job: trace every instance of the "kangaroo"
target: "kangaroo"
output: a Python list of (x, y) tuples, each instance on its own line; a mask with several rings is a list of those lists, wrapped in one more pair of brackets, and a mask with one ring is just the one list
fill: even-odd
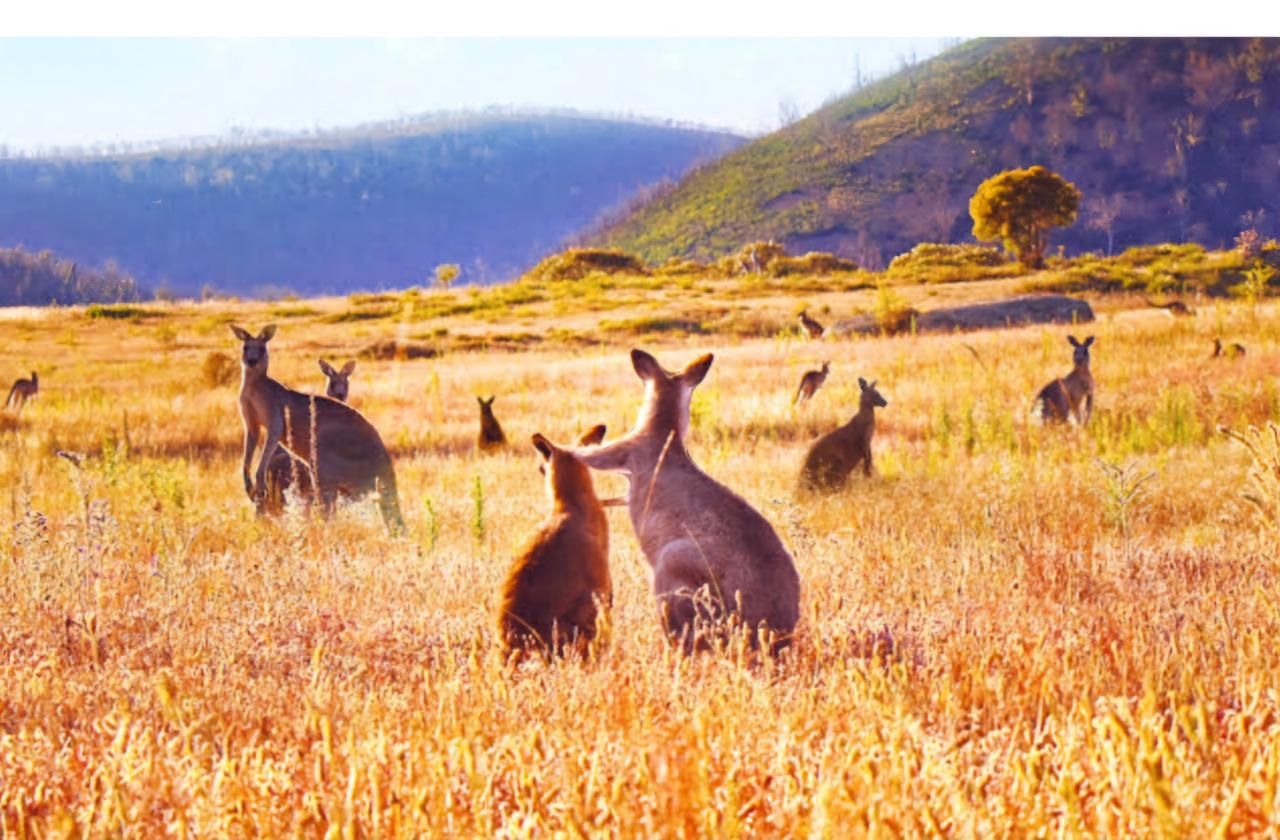
[(1086, 425), (1092, 414), (1094, 399), (1094, 382), (1090, 370), (1090, 348), (1096, 338), (1090, 335), (1082, 344), (1073, 336), (1068, 336), (1068, 340), (1074, 348), (1073, 356), (1074, 366), (1072, 372), (1065, 377), (1053, 380), (1038, 393), (1035, 401), (1041, 417), (1045, 423), (1064, 423), (1074, 418), (1079, 426)]
[(822, 338), (825, 332), (825, 328), (817, 321), (808, 315), (806, 310), (802, 310), (799, 314), (799, 320), (803, 328), (811, 339), (818, 339)]
[[(296, 458), (281, 446), (268, 465), (266, 493), (260, 498), (258, 508), (260, 513), (279, 515), (284, 510), (285, 492), (292, 485), (295, 489), (295, 493), (309, 505), (314, 500), (314, 489), (309, 470), (305, 461)], [(349, 395), (349, 379), (357, 363), (351, 359), (339, 372), (321, 358), (318, 365), (326, 377), (326, 396), (345, 403)]]
[(887, 407), (887, 402), (876, 388), (876, 381), (869, 382), (859, 377), (860, 394), (859, 410), (848, 423), (824, 435), (814, 442), (807, 453), (801, 473), (801, 487), (806, 490), (834, 490), (843, 486), (852, 472), (861, 464), (865, 476), (872, 475), (872, 458), (871, 443), (875, 427), (874, 411), (878, 407)]
[[(545, 462), (539, 467), (546, 476), (546, 486), (552, 512), (521, 553), (514, 559), (503, 586), (498, 617), (499, 632), (505, 652), (539, 650), (547, 657), (559, 655), (568, 644), (585, 653), (596, 632), (598, 603), (608, 609), (613, 595), (608, 564), (608, 522), (587, 467), (541, 434), (534, 434), (531, 441)], [(597, 425), (580, 438), (579, 446), (594, 446), (603, 441), (605, 426)]]
[(811, 370), (803, 374), (798, 390), (793, 401), (793, 407), (808, 401), (824, 383), (829, 374), (830, 362), (824, 361), (820, 370)]
[(1171, 315), (1177, 317), (1189, 317), (1194, 316), (1195, 310), (1189, 307), (1184, 303), (1176, 300), (1165, 304), (1158, 304), (1149, 299), (1144, 297), (1145, 302), (1150, 306), (1157, 308), (1165, 309)]
[(5, 408), (12, 407), (19, 412), (29, 399), (38, 395), (39, 389), (39, 381), (37, 372), (32, 371), (30, 379), (19, 378), (13, 384), (5, 402)]
[(492, 396), (487, 400), (477, 396), (480, 412), (480, 427), (477, 440), (478, 447), (482, 450), (489, 450), (505, 446), (507, 442), (501, 426), (493, 413), (492, 408), (496, 397)]
[(1224, 345), (1220, 339), (1214, 338), (1214, 350), (1212, 356), (1216, 358), (1222, 357), (1235, 358), (1246, 355), (1246, 349), (1241, 343), (1233, 342), (1228, 345)]
[[(343, 403), (324, 396), (312, 396), (288, 389), (268, 376), (268, 343), (275, 333), (275, 325), (267, 325), (256, 337), (234, 323), (229, 328), (243, 342), (240, 405), (245, 432), (242, 472), (246, 494), (256, 502), (267, 492), (267, 469), (281, 444), (308, 467), (326, 514), (339, 494), (353, 499), (377, 491), (380, 510), (390, 532), (400, 533), (403, 527), (392, 460), (375, 428), (362, 415)], [(254, 477), (249, 473), (261, 430), (266, 434), (264, 449)], [(316, 428), (316, 439), (312, 441), (311, 428)]]
[(692, 459), (685, 446), (693, 391), (709, 372), (714, 357), (707, 353), (675, 373), (665, 370), (651, 354), (635, 348), (630, 355), (635, 372), (645, 384), (645, 401), (632, 431), (601, 448), (573, 447), (572, 454), (593, 469), (625, 473), (629, 481), (627, 502), (634, 531), (653, 572), (653, 587), (664, 627), (670, 639), (680, 642), (685, 652), (707, 645), (702, 629), (707, 618), (728, 617), (747, 626), (753, 647), (757, 644), (757, 630), (766, 629), (780, 635), (773, 647), (786, 645), (799, 617), (800, 580), (791, 556), (770, 524), (747, 501), (703, 472)]

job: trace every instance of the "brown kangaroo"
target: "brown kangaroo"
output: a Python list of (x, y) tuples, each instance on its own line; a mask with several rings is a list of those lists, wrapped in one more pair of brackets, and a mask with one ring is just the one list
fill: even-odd
[(1035, 405), (1044, 423), (1064, 423), (1073, 418), (1080, 427), (1086, 425), (1092, 414), (1095, 388), (1090, 369), (1090, 348), (1096, 338), (1090, 335), (1082, 344), (1073, 336), (1068, 336), (1068, 340), (1074, 348), (1073, 355), (1074, 366), (1072, 372), (1065, 377), (1053, 380), (1037, 394)]
[(801, 488), (807, 490), (834, 490), (843, 486), (852, 472), (861, 464), (865, 476), (872, 474), (872, 456), (871, 443), (875, 427), (874, 409), (878, 407), (887, 407), (887, 402), (876, 389), (876, 381), (869, 382), (859, 377), (860, 395), (859, 410), (848, 423), (820, 437), (809, 449), (801, 472)]
[(30, 379), (20, 378), (14, 382), (8, 395), (5, 404), (6, 408), (12, 407), (19, 412), (28, 400), (38, 395), (39, 389), (39, 383), (38, 374), (33, 370)]
[(1195, 310), (1189, 307), (1185, 303), (1176, 300), (1163, 304), (1158, 304), (1149, 299), (1144, 297), (1145, 302), (1150, 306), (1157, 308), (1165, 309), (1170, 314), (1176, 317), (1189, 317), (1194, 316)]
[(1241, 343), (1233, 342), (1228, 345), (1224, 345), (1220, 339), (1214, 338), (1214, 350), (1212, 355), (1215, 359), (1221, 357), (1236, 358), (1246, 355), (1246, 349)]
[(819, 339), (824, 335), (825, 329), (820, 323), (808, 315), (806, 310), (802, 310), (799, 314), (799, 318), (801, 325), (811, 339)]
[[(278, 515), (283, 512), (286, 490), (293, 486), (297, 496), (305, 502), (308, 508), (314, 500), (314, 486), (306, 463), (290, 454), (284, 447), (280, 447), (268, 466), (266, 493), (259, 499), (258, 506), (259, 513)], [(349, 395), (349, 379), (357, 363), (352, 359), (338, 372), (323, 359), (319, 359), (319, 367), (326, 377), (326, 396), (345, 403)]]
[(803, 375), (797, 392), (793, 401), (793, 407), (808, 401), (824, 383), (829, 374), (830, 362), (824, 361), (820, 370), (810, 370)]
[(489, 450), (505, 446), (507, 442), (501, 426), (493, 413), (492, 409), (496, 396), (491, 396), (486, 400), (477, 396), (480, 412), (480, 427), (477, 440), (478, 447), (482, 450)]
[(708, 353), (674, 374), (664, 369), (653, 356), (637, 348), (630, 353), (634, 369), (645, 385), (645, 401), (632, 431), (604, 447), (571, 449), (576, 458), (594, 469), (621, 472), (629, 478), (628, 507), (635, 534), (653, 571), (653, 587), (666, 632), (688, 651), (706, 645), (705, 622), (724, 616), (745, 624), (755, 647), (760, 628), (780, 634), (774, 646), (786, 645), (799, 617), (800, 581), (791, 556), (768, 521), (744, 499), (703, 472), (694, 462), (685, 447), (693, 391), (709, 372), (714, 357)]
[[(598, 605), (611, 606), (612, 592), (608, 561), (608, 524), (604, 508), (596, 495), (589, 468), (540, 434), (533, 435), (532, 442), (545, 461), (542, 467), (552, 508), (549, 516), (512, 564), (502, 589), (497, 623), (505, 652), (539, 650), (547, 657), (560, 654), (568, 644), (585, 654), (596, 633)], [(583, 435), (578, 445), (593, 446), (602, 442), (606, 428), (600, 424)]]
[[(379, 506), (389, 530), (396, 534), (403, 530), (393, 463), (377, 431), (362, 415), (343, 403), (324, 396), (312, 396), (288, 389), (268, 376), (268, 342), (275, 333), (275, 325), (267, 325), (256, 338), (238, 325), (230, 325), (231, 330), (243, 342), (240, 405), (245, 434), (242, 472), (246, 492), (255, 503), (267, 492), (267, 468), (281, 445), (310, 468), (311, 478), (318, 486), (323, 510), (329, 513), (338, 494), (354, 499), (376, 491)], [(261, 430), (266, 432), (266, 439), (255, 477), (251, 478), (250, 469)], [(312, 441), (312, 427), (316, 428), (316, 439)]]

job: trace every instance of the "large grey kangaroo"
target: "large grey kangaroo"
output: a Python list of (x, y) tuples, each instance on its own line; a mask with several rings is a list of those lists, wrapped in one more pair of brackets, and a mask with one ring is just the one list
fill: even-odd
[(774, 647), (785, 645), (799, 618), (800, 580), (791, 556), (768, 521), (744, 499), (706, 474), (694, 463), (685, 446), (693, 391), (708, 373), (714, 357), (707, 353), (676, 373), (665, 370), (652, 355), (636, 348), (631, 354), (634, 369), (645, 385), (644, 404), (633, 429), (620, 439), (600, 447), (573, 447), (572, 454), (591, 468), (624, 473), (630, 481), (627, 502), (634, 531), (653, 572), (653, 586), (666, 631), (688, 651), (706, 645), (701, 624), (727, 613), (750, 629), (752, 646), (757, 643), (756, 632), (764, 627), (778, 635)]
[(1038, 392), (1033, 409), (1038, 409), (1041, 419), (1046, 423), (1064, 423), (1074, 418), (1078, 425), (1085, 426), (1092, 415), (1094, 399), (1094, 382), (1090, 369), (1090, 348), (1096, 338), (1091, 335), (1082, 343), (1073, 336), (1068, 336), (1068, 341), (1073, 347), (1073, 371), (1066, 376), (1052, 381)]
[[(267, 490), (258, 500), (259, 513), (278, 515), (284, 511), (286, 491), (292, 486), (296, 495), (305, 502), (308, 508), (314, 499), (314, 486), (307, 463), (292, 456), (285, 447), (281, 446), (268, 464), (267, 475)], [(324, 359), (319, 359), (319, 366), (326, 379), (325, 396), (345, 403), (349, 395), (350, 377), (357, 363), (351, 359), (340, 371), (335, 369)]]
[[(230, 325), (232, 332), (243, 342), (240, 405), (245, 434), (242, 472), (246, 492), (255, 502), (267, 492), (266, 472), (276, 451), (281, 445), (309, 467), (325, 512), (330, 511), (338, 495), (355, 498), (377, 491), (379, 507), (390, 532), (399, 533), (403, 527), (392, 460), (375, 428), (359, 413), (343, 403), (327, 397), (309, 395), (288, 389), (268, 376), (268, 343), (275, 333), (275, 325), (268, 325), (256, 337), (237, 325)], [(261, 430), (266, 432), (265, 446), (254, 477), (249, 474)], [(314, 424), (317, 436), (313, 446), (311, 430)]]
[(13, 383), (5, 403), (6, 408), (11, 407), (20, 412), (27, 400), (37, 395), (39, 391), (39, 380), (37, 372), (33, 371), (29, 379), (20, 378)]

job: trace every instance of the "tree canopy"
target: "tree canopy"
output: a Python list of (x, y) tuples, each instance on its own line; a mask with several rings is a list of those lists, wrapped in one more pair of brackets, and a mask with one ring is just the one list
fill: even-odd
[(1076, 220), (1081, 194), (1078, 187), (1040, 165), (1025, 169), (1007, 170), (983, 182), (970, 200), (970, 214), (974, 220), (973, 233), (980, 241), (1000, 240), (1006, 249), (1029, 268), (1042, 267), (1049, 228), (1070, 226)]

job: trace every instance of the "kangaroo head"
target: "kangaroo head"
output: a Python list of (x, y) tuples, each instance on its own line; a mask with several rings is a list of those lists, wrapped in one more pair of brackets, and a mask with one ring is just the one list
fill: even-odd
[(1075, 348), (1073, 354), (1073, 362), (1078, 367), (1082, 366), (1087, 367), (1090, 362), (1090, 348), (1095, 340), (1095, 336), (1088, 336), (1084, 342), (1078, 341), (1075, 337), (1068, 335), (1068, 342)]
[(349, 395), (349, 378), (356, 365), (355, 359), (348, 361), (340, 371), (336, 370), (324, 359), (319, 359), (319, 366), (328, 381), (325, 395), (345, 403)]
[(256, 337), (237, 325), (231, 324), (230, 329), (243, 344), (242, 353), (242, 363), (246, 369), (263, 373), (267, 370), (268, 360), (267, 344), (274, 335), (277, 327), (273, 324), (265, 326)]
[(824, 377), (829, 374), (830, 367), (831, 361), (824, 361), (821, 368), (821, 372)]
[(652, 431), (664, 436), (674, 428), (679, 438), (683, 438), (687, 433), (690, 420), (691, 400), (693, 391), (703, 380), (709, 371), (714, 358), (712, 354), (706, 354), (691, 362), (678, 372), (670, 372), (663, 368), (651, 354), (639, 349), (633, 349), (631, 354), (633, 366), (638, 377), (646, 383), (645, 403), (637, 420), (635, 432)]
[(887, 407), (887, 402), (879, 392), (876, 387), (878, 380), (874, 380), (869, 383), (863, 378), (859, 377), (858, 381), (860, 388), (860, 408), (866, 408)]
[[(588, 467), (567, 450), (556, 445), (540, 433), (532, 435), (532, 443), (544, 460), (539, 469), (547, 478), (547, 487), (550, 498), (556, 503), (582, 498), (586, 495), (594, 498), (594, 489)], [(605, 425), (597, 425), (582, 435), (578, 442), (578, 446), (598, 446), (603, 440), (606, 430)]]
[(477, 396), (477, 401), (479, 406), (482, 419), (494, 419), (492, 408), (497, 396), (495, 394), (487, 399)]

